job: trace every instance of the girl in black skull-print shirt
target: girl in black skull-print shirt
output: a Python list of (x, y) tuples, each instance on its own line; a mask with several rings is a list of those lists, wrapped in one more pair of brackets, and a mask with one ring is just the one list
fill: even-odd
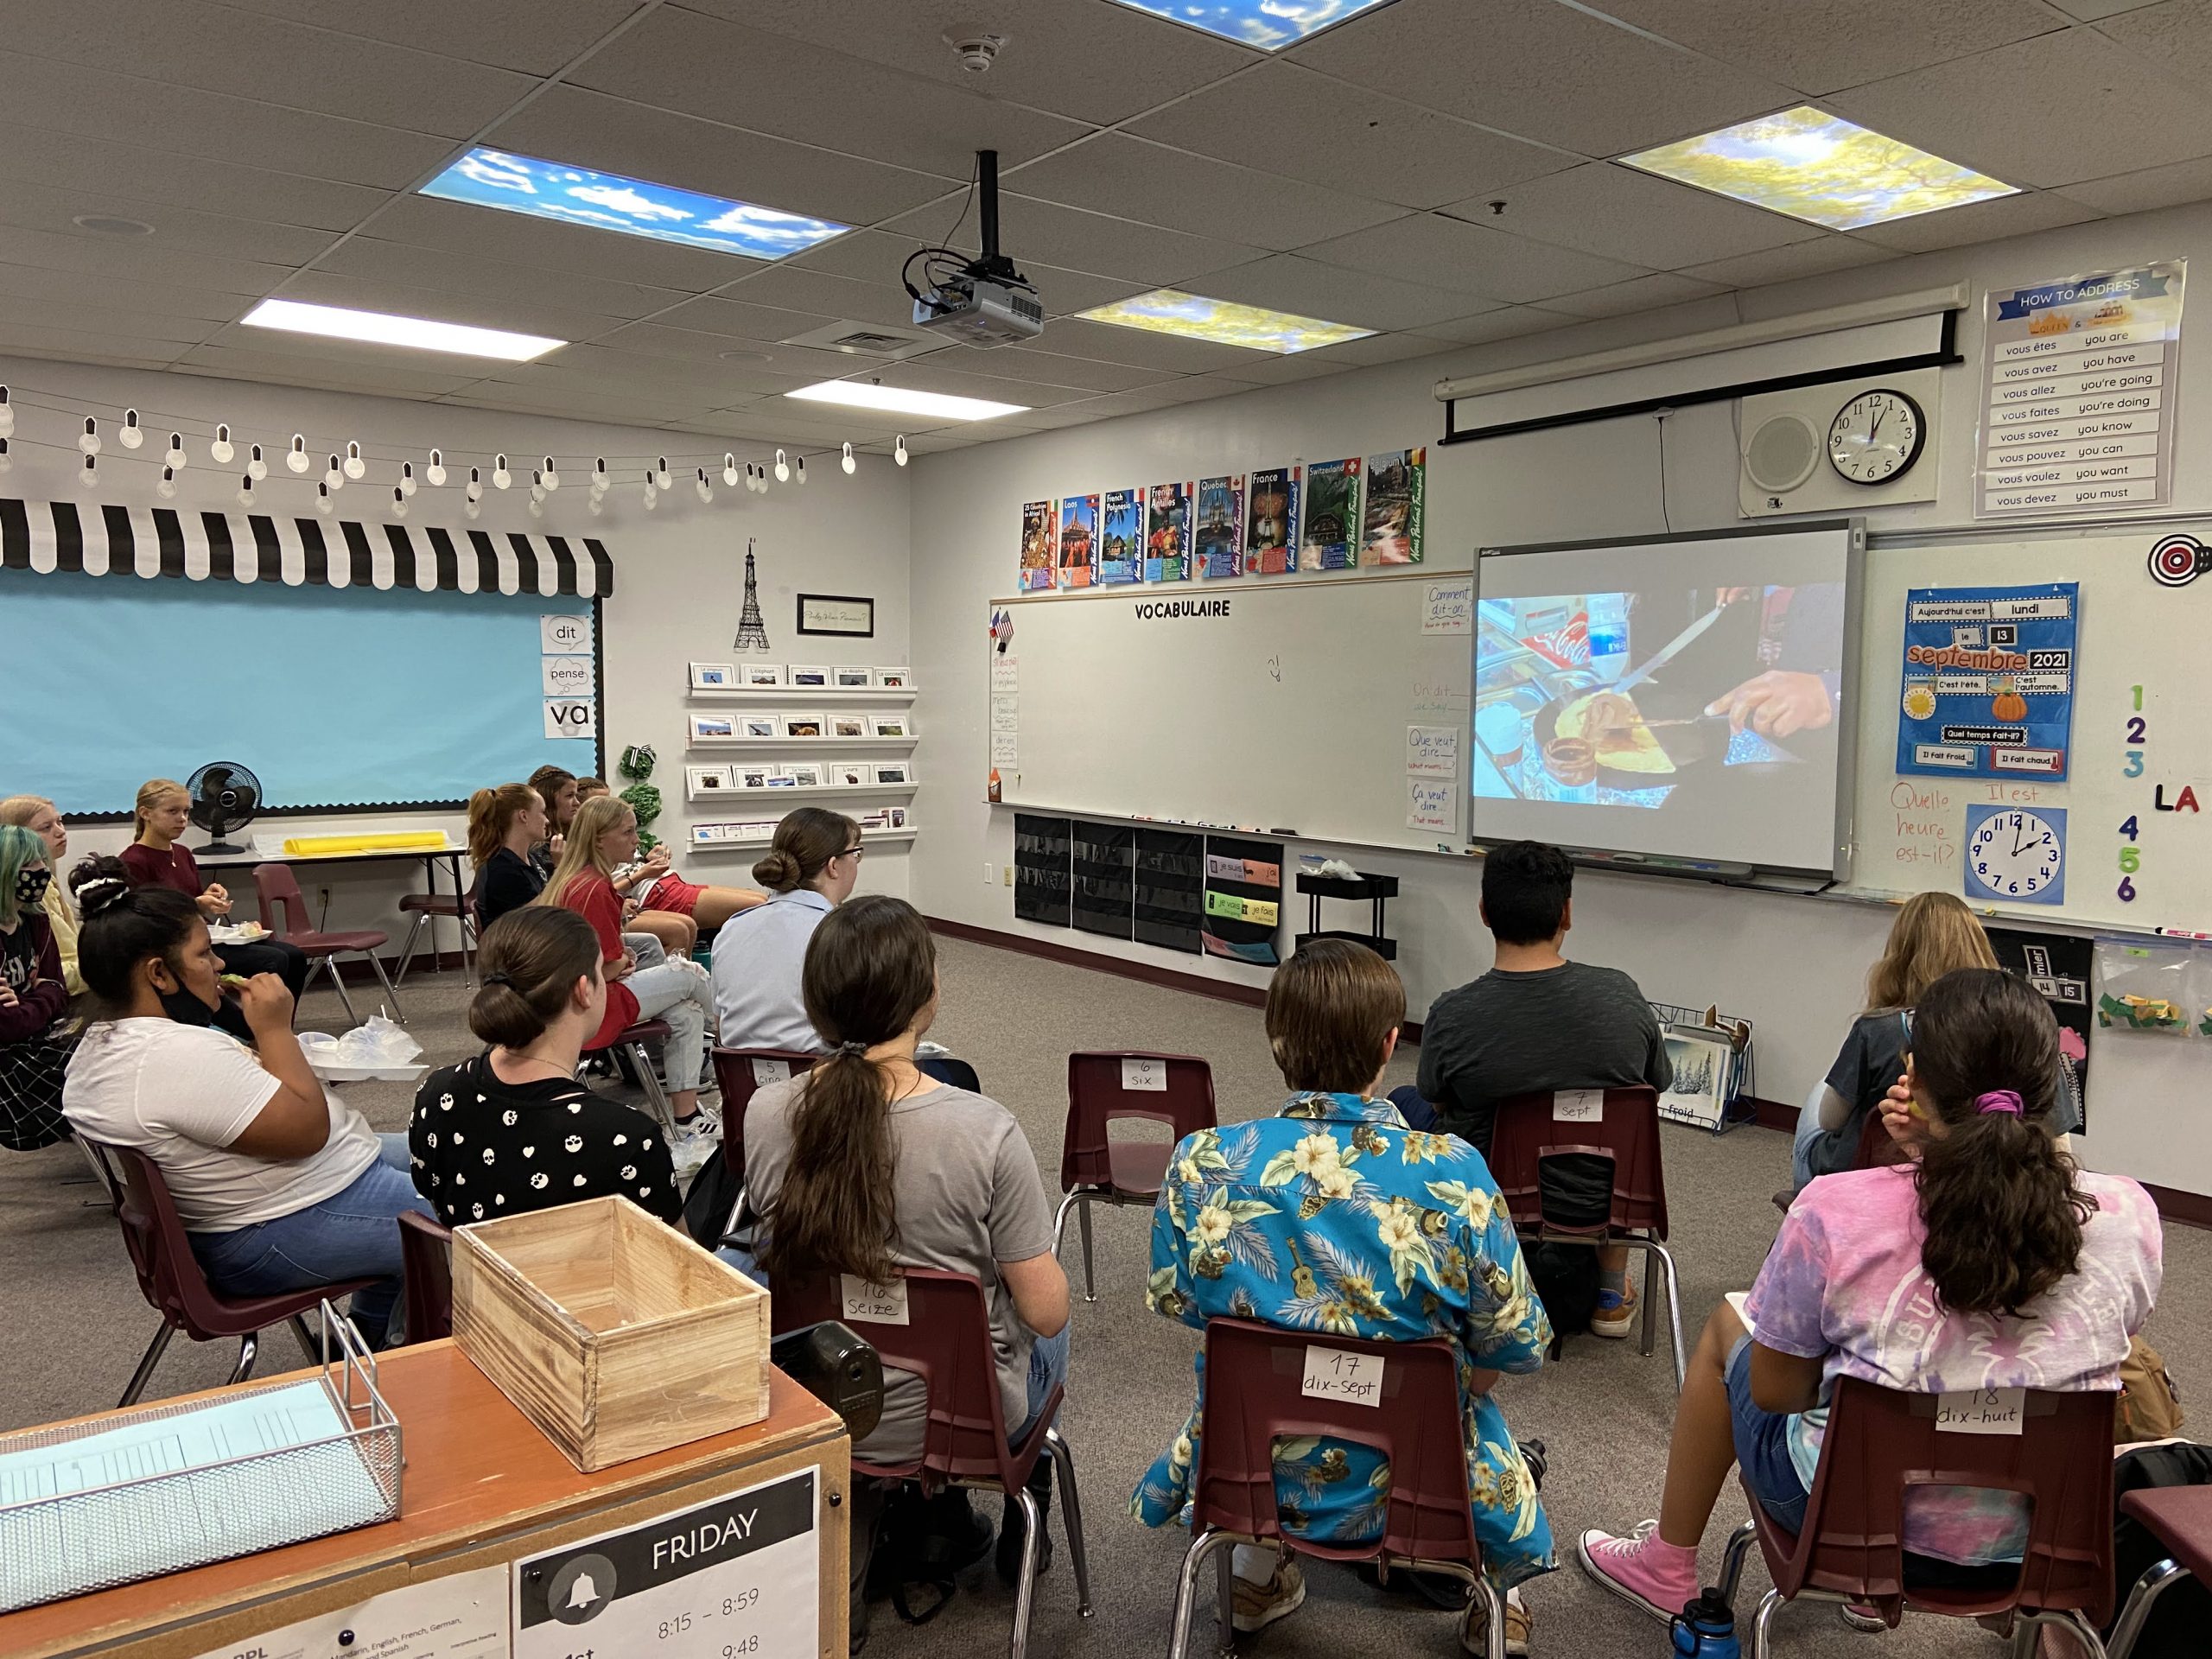
[(448, 1226), (618, 1193), (671, 1224), (680, 1220), (682, 1200), (661, 1128), (641, 1112), (594, 1095), (575, 1079), (581, 1046), (601, 1022), (605, 997), (598, 939), (588, 922), (569, 911), (533, 906), (499, 918), (483, 934), (480, 958), (483, 982), (470, 1007), (470, 1028), (490, 1046), (485, 1052), (432, 1073), (419, 1088), (408, 1138), (415, 1185)]

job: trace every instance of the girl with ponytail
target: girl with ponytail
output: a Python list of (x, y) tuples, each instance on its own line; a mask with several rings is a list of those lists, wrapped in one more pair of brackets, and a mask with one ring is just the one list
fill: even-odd
[(486, 928), (480, 949), (480, 984), (468, 1011), (469, 1027), (488, 1047), (476, 1056), (432, 1073), (419, 1088), (408, 1137), (416, 1185), (447, 1226), (617, 1194), (673, 1223), (683, 1207), (668, 1148), (657, 1125), (642, 1113), (587, 1090), (575, 1077), (583, 1046), (601, 1021), (607, 997), (597, 936), (589, 922), (569, 910), (531, 906), (504, 916)]
[[(2080, 1171), (2049, 1128), (2060, 1093), (2058, 1030), (2046, 1002), (2024, 982), (1995, 969), (1967, 968), (1939, 977), (1918, 996), (1905, 1077), (1884, 1120), (1910, 1161), (1817, 1178), (1795, 1201), (1739, 1318), (1725, 1302), (1707, 1323), (1679, 1400), (1660, 1517), (1627, 1537), (1585, 1532), (1578, 1551), (1582, 1566), (1605, 1588), (1665, 1620), (1697, 1596), (1696, 1548), (1731, 1464), (1784, 1529), (1799, 1529), (1820, 1455), (1834, 1377), (1850, 1375), (1892, 1389), (1924, 1393), (2024, 1387), (2064, 1391), (2116, 1391), (2130, 1338), (2148, 1316), (2161, 1281), (2162, 1235), (2153, 1203), (2133, 1179)], [(1916, 1486), (1904, 1504), (1907, 1584), (2011, 1582), (2025, 1543), (2025, 1501), (1968, 1489)]]
[[(982, 1282), (989, 1314), (1005, 1423), (1018, 1442), (1067, 1368), (1068, 1282), (1054, 1255), (1051, 1211), (1034, 1155), (1011, 1113), (996, 1101), (932, 1080), (916, 1066), (916, 1049), (938, 1011), (936, 960), (929, 925), (905, 900), (874, 894), (849, 901), (823, 916), (806, 948), (802, 982), (806, 1014), (829, 1051), (810, 1072), (757, 1091), (747, 1109), (744, 1140), (749, 1207), (760, 1217), (748, 1246), (771, 1276), (826, 1272), (887, 1285), (910, 1266), (971, 1274)], [(924, 1391), (917, 1377), (892, 1370), (881, 1421), (855, 1455), (892, 1464), (919, 1457), (923, 1446)], [(999, 1558), (1001, 1576), (1014, 1577), (1021, 1548), (1018, 1499), (1009, 1494)]]
[(507, 783), (474, 791), (467, 807), (467, 839), (470, 856), (478, 871), (475, 886), (479, 927), (486, 929), (505, 915), (533, 903), (544, 888), (545, 874), (533, 860), (531, 852), (546, 838), (549, 822), (548, 806), (531, 784)]

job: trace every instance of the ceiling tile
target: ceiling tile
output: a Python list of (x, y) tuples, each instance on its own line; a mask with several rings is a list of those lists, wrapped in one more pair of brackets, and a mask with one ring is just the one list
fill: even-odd
[[(1027, 380), (1019, 381), (942, 365), (941, 355), (910, 362), (893, 363), (846, 378), (880, 383), (887, 386), (1019, 404), (1029, 408), (1058, 406), (1100, 395), (1094, 389)], [(1013, 353), (1001, 353), (1008, 361), (1017, 361)]]
[(1457, 341), (1419, 333), (1407, 332), (1380, 334), (1319, 348), (1300, 355), (1324, 362), (1340, 364), (1349, 367), (1368, 366), (1410, 359), (1452, 349)]
[[(0, 180), (0, 223), (62, 236), (92, 236), (110, 245), (124, 245), (292, 266), (309, 262), (331, 245), (334, 234), (327, 231), (226, 218), (194, 212), (175, 201), (143, 201), (48, 188), (13, 180)], [(154, 234), (118, 236), (84, 229), (73, 222), (76, 216), (96, 214), (132, 219), (154, 226)]]
[(203, 340), (224, 327), (227, 319), (214, 320), (165, 310), (113, 308), (65, 297), (40, 299), (10, 296), (3, 308), (10, 322), (29, 327), (82, 330), (177, 343), (181, 346)]
[(1827, 233), (1810, 240), (1688, 267), (1679, 273), (1732, 288), (1754, 287), (1877, 262), (1892, 256), (1888, 251), (1848, 236)]
[(1648, 310), (1709, 296), (1726, 290), (1723, 285), (1668, 271), (1631, 279), (1624, 283), (1562, 296), (1545, 303), (1542, 308), (1577, 318), (1599, 318)]
[(654, 325), (671, 330), (695, 331), (698, 335), (715, 337), (717, 351), (729, 350), (734, 341), (774, 343), (811, 332), (835, 318), (835, 313), (817, 314), (756, 304), (734, 296), (744, 290), (732, 290), (732, 296), (702, 296), (677, 305), (652, 319)]
[(948, 188), (942, 179), (658, 110), (575, 87), (556, 85), (498, 126), (486, 142), (519, 152), (848, 224), (868, 224), (938, 197)]
[(1159, 143), (1361, 196), (1423, 209), (1573, 164), (1580, 157), (1535, 145), (1281, 60), (1271, 60), (1132, 123), (1128, 130)]
[(1644, 273), (1643, 268), (1553, 245), (1438, 214), (1413, 215), (1357, 234), (1318, 244), (1300, 251), (1309, 258), (1497, 300), (1535, 301), (1625, 280)]
[[(275, 291), (277, 297), (309, 303), (537, 334), (568, 340), (588, 340), (618, 326), (620, 320), (570, 308), (519, 291), (493, 292), (416, 287), (397, 282), (318, 270), (298, 272)], [(251, 302), (239, 304), (232, 317), (243, 317)]]
[[(779, 264), (778, 268), (817, 270), (865, 281), (898, 283), (909, 255), (925, 245), (922, 237), (859, 230)], [(1088, 309), (1144, 290), (1150, 284), (1124, 277), (1105, 276), (1039, 262), (1025, 256), (1016, 258), (1017, 266), (1033, 282), (1049, 317)], [(949, 235), (965, 254), (976, 247), (976, 221), (972, 213), (964, 216), (960, 228), (950, 229), (952, 210), (946, 211), (944, 224), (928, 232), (928, 245), (940, 245)], [(916, 222), (925, 222), (925, 215), (917, 214)]]
[(1357, 271), (1295, 255), (1277, 254), (1252, 264), (1208, 275), (1196, 285), (1206, 296), (1283, 311), (1301, 316), (1380, 330), (1410, 328), (1466, 314), (1471, 308), (1466, 294), (1399, 281), (1369, 271)]
[[(1184, 30), (1122, 6), (1090, 0), (678, 0), (688, 8), (830, 48), (969, 91), (1101, 124), (1120, 121), (1256, 61), (1260, 54), (1240, 45)], [(1006, 42), (987, 73), (977, 76), (960, 67), (948, 41), (988, 33), (1002, 35)]]
[(2035, 0), (1856, 0), (1843, 5), (1807, 5), (1801, 0), (1744, 0), (1721, 8), (1707, 0), (1605, 0), (1603, 10), (1616, 18), (1721, 60), (1734, 63), (1802, 91), (1817, 93), (1862, 84), (2064, 27), (2064, 20)]
[(213, 322), (232, 321), (254, 302), (254, 296), (188, 288), (172, 282), (137, 280), (97, 273), (0, 264), (0, 294), (16, 299), (80, 304), (112, 309), (156, 312), (172, 318), (197, 317)]
[(1788, 87), (1620, 27), (1592, 12), (1545, 0), (1487, 0), (1478, 23), (1461, 0), (1395, 0), (1394, 3), (1285, 51), (1287, 60), (1382, 92), (1586, 156), (1610, 156), (1719, 127), (1794, 102)]
[(704, 395), (709, 405), (721, 406), (793, 390), (824, 378), (796, 365), (785, 372), (771, 369), (764, 359), (727, 360), (718, 357), (687, 359), (629, 348), (637, 343), (625, 337), (620, 349), (599, 342), (567, 346), (541, 360), (546, 367), (590, 374), (618, 386), (678, 388)]
[(71, 329), (47, 329), (16, 324), (0, 315), (0, 352), (28, 358), (156, 370), (165, 368), (181, 350), (175, 343)]
[(2167, 73), (2200, 87), (2212, 73), (2212, 0), (2164, 0), (2164, 3), (2152, 4), (2110, 16), (2101, 24), (2101, 33), (2147, 58)]
[(552, 5), (543, 0), (226, 0), (236, 9), (404, 47), (418, 47), (449, 56), (541, 76), (554, 73), (637, 9), (640, 0), (563, 0)]
[(2092, 30), (2075, 28), (1839, 93), (1827, 102), (1854, 121), (2017, 185), (2055, 186), (2212, 154), (2212, 110), (2189, 90), (2145, 73), (2142, 60)]
[(2156, 3), (2158, 0), (2050, 0), (2056, 10), (2082, 21), (2094, 21)]
[(450, 140), (366, 123), (342, 119), (0, 50), (0, 107), (16, 125), (133, 143), (158, 134), (162, 146), (181, 158), (201, 157), (391, 189), (405, 188), (451, 154)]
[(530, 77), (408, 47), (393, 46), (244, 13), (208, 0), (165, 0), (151, 6), (135, 0), (71, 0), (66, 6), (44, 0), (0, 0), (0, 29), (12, 51), (187, 87), (454, 139), (467, 137), (533, 88)]
[(1241, 388), (1294, 384), (1346, 372), (1358, 365), (1345, 362), (1316, 359), (1318, 353), (1310, 352), (1285, 357), (1256, 358), (1251, 364), (1210, 372), (1204, 378)]
[(349, 238), (316, 263), (320, 271), (470, 298), (485, 306), (524, 308), (539, 305), (599, 319), (635, 320), (682, 302), (687, 296), (676, 290), (579, 275), (561, 269), (513, 264), (359, 235)]
[(197, 346), (179, 361), (186, 365), (232, 377), (306, 384), (341, 379), (352, 386), (374, 385), (379, 389), (433, 397), (480, 378), (482, 364), (456, 371), (439, 365), (423, 355), (388, 351), (372, 356), (374, 348), (361, 346), (340, 349), (346, 342), (316, 342), (316, 351), (294, 353), (266, 349), (266, 336), (257, 341), (234, 327), (208, 343)]
[(2095, 208), (2057, 194), (2037, 192), (1992, 200), (1864, 228), (1854, 234), (1870, 243), (1906, 252), (1922, 252), (1982, 242), (2084, 222), (2101, 216)]
[(1311, 186), (1297, 188), (1282, 178), (1109, 132), (1009, 172), (1007, 188), (1038, 197), (1199, 234), (1217, 234), (1260, 248), (1286, 249), (1375, 225), (1398, 214), (1395, 206)]
[[(1017, 353), (996, 348), (977, 348), (963, 346), (930, 355), (928, 363), (1003, 378), (1011, 383), (1032, 383), (1084, 389), (1096, 392), (1118, 391), (1158, 383), (1171, 372), (1109, 363), (1042, 350), (1028, 349)], [(1051, 340), (1053, 331), (1048, 327), (1046, 340)]]
[[(1001, 198), (1001, 247), (1020, 265), (1031, 259), (1155, 286), (1183, 283), (1203, 274), (1258, 258), (1261, 250), (1229, 241), (1162, 228), (1148, 221), (1112, 217), (1020, 194), (1008, 194)], [(935, 206), (894, 219), (882, 228), (900, 235), (938, 238), (943, 232), (947, 213)]]
[[(770, 268), (726, 290), (728, 297), (749, 306), (776, 308), (819, 317), (912, 327), (913, 302), (896, 282), (865, 282), (814, 270)], [(707, 306), (715, 302), (701, 300), (694, 304)]]
[(1567, 325), (1567, 319), (1556, 314), (1524, 306), (1515, 306), (1484, 312), (1451, 321), (1427, 326), (1423, 332), (1426, 335), (1457, 344), (1473, 344), (1547, 331)]
[(1089, 419), (1101, 419), (1151, 411), (1236, 394), (1250, 389), (1234, 383), (1213, 381), (1204, 376), (1192, 376), (1173, 383), (1102, 396), (1075, 406)]
[(158, 246), (162, 238), (120, 238), (78, 232), (65, 235), (0, 225), (0, 261), (97, 275), (124, 276), (151, 283), (173, 282), (196, 289), (247, 296), (264, 295), (292, 274), (292, 267), (194, 254)]
[(350, 229), (391, 197), (383, 190), (202, 159), (181, 168), (175, 155), (157, 145), (118, 143), (23, 127), (0, 126), (0, 177), (64, 194), (81, 193), (102, 199), (175, 204), (183, 183), (194, 210), (223, 217), (308, 226), (332, 232)]
[(824, 404), (778, 398), (767, 400), (743, 410), (741, 418), (748, 423), (757, 421), (779, 435), (798, 442), (831, 447), (865, 437), (890, 437), (901, 431), (926, 429), (940, 423), (859, 410), (838, 410)]
[(663, 7), (592, 56), (569, 77), (574, 84), (710, 120), (965, 181), (971, 174), (977, 149), (995, 148), (1007, 168), (1075, 139), (1092, 129), (1084, 124), (1026, 109), (826, 48), (677, 8)]
[(1640, 265), (1667, 270), (1819, 237), (1819, 227), (1612, 163), (1588, 164), (1487, 194), (1506, 204), (1503, 214), (1494, 216), (1489, 200), (1471, 198), (1444, 210), (1491, 228)]
[(2212, 156), (2067, 186), (2062, 194), (2112, 215), (2133, 213), (2212, 198)]
[(695, 293), (731, 282), (758, 268), (758, 262), (735, 255), (659, 242), (582, 226), (554, 222), (413, 194), (396, 196), (365, 229), (379, 239), (517, 264)]
[(844, 376), (867, 360), (840, 352), (756, 341), (654, 323), (626, 325), (601, 337), (594, 344), (625, 352), (730, 365), (733, 372), (755, 377), (766, 374), (797, 376), (802, 385)]
[(1076, 319), (1064, 319), (1052, 322), (1036, 346), (1010, 346), (998, 348), (1007, 353), (1050, 352), (1181, 374), (1194, 374), (1230, 365), (1259, 354), (1246, 348)]

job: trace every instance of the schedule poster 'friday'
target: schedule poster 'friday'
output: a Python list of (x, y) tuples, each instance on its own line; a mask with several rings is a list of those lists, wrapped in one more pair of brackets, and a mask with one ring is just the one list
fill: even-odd
[(2079, 608), (2078, 583), (2064, 582), (2005, 588), (1920, 588), (1907, 593), (1897, 766), (1898, 772), (1986, 779), (2024, 777), (2057, 782), (2067, 779), (2075, 673)]
[(2176, 260), (1988, 293), (1985, 310), (1985, 377), (1976, 472), (1976, 517), (2132, 511), (2171, 500), (2185, 261)]

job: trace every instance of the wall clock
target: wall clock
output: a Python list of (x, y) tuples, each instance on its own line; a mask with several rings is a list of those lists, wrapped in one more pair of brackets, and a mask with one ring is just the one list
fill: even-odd
[(1927, 423), (1920, 405), (1910, 396), (1892, 388), (1873, 388), (1853, 397), (1833, 416), (1827, 433), (1827, 456), (1834, 472), (1847, 482), (1865, 486), (1885, 485), (1905, 475), (1920, 458), (1928, 440)]
[(1970, 805), (1967, 809), (1964, 881), (1966, 896), (2012, 904), (2060, 905), (2064, 901), (2066, 816), (2064, 810)]

